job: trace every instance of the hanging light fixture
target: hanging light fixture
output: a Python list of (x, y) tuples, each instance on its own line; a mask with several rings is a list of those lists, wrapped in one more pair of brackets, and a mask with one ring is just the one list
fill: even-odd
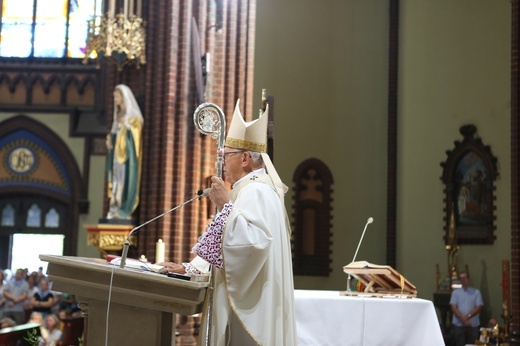
[[(94, 16), (88, 23), (88, 32), (85, 56), (83, 63), (87, 63), (89, 59), (97, 59), (98, 67), (103, 57), (111, 62), (116, 64), (119, 71), (122, 71), (123, 67), (128, 64), (134, 64), (137, 68), (146, 63), (145, 46), (145, 24), (141, 16), (142, 12), (142, 0), (124, 0), (118, 2), (123, 2), (123, 12), (116, 14), (116, 0), (109, 0), (109, 8), (107, 14), (103, 16)], [(134, 10), (134, 2), (136, 2), (135, 11)]]

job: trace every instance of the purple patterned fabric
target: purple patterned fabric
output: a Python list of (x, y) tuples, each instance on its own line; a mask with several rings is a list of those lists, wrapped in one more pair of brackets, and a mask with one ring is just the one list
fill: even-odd
[[(217, 214), (208, 226), (205, 233), (199, 237), (197, 244), (193, 247), (192, 252), (196, 254), (217, 268), (222, 269), (223, 265), (223, 260), (221, 247), (223, 231), (227, 219), (233, 208), (232, 202), (228, 202), (224, 206), (221, 212)], [(183, 263), (186, 269), (186, 272), (194, 273), (198, 273), (200, 272), (189, 263)]]
[(197, 274), (201, 274), (201, 272), (199, 271), (189, 263), (183, 262), (182, 264), (185, 268), (185, 272), (188, 273)]

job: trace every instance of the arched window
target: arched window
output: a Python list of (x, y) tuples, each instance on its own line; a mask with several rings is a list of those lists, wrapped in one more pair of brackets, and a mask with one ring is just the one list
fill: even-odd
[(87, 34), (87, 22), (92, 16), (101, 14), (102, 8), (102, 0), (3, 0), (1, 11), (0, 36), (1, 43), (0, 48), (0, 57), (11, 58), (84, 58), (85, 50)]
[(41, 209), (35, 204), (33, 204), (28, 210), (27, 212), (26, 225), (28, 227), (41, 227)]
[(48, 228), (58, 228), (60, 223), (60, 216), (58, 212), (57, 212), (55, 208), (51, 208), (47, 213), (45, 217), (45, 227)]
[(15, 216), (14, 211), (15, 211), (12, 205), (10, 204), (6, 204), (3, 209), (2, 212), (1, 226), (10, 227), (14, 227), (15, 223)]

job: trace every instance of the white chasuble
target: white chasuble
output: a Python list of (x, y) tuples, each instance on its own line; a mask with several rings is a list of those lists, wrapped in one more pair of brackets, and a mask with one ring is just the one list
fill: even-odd
[[(211, 345), (269, 345), (291, 346), (296, 344), (296, 334), (294, 304), (294, 292), (290, 237), (290, 230), (286, 216), (285, 208), (268, 175), (254, 173), (239, 183), (230, 193), (234, 207), (227, 220), (222, 241), (222, 250), (224, 265), (223, 270), (214, 268), (214, 288)], [(204, 343), (207, 324), (203, 321), (199, 342)]]

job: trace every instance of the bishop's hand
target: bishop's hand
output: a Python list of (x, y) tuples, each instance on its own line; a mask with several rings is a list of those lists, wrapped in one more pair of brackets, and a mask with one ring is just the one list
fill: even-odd
[(218, 177), (212, 175), (211, 180), (212, 184), (211, 185), (211, 190), (208, 196), (212, 202), (216, 205), (218, 211), (221, 211), (225, 204), (229, 202), (230, 199), (228, 190), (224, 181)]
[(167, 270), (168, 272), (173, 273), (184, 274), (185, 272), (185, 267), (181, 264), (170, 262), (159, 262), (155, 264), (157, 265), (164, 266)]

